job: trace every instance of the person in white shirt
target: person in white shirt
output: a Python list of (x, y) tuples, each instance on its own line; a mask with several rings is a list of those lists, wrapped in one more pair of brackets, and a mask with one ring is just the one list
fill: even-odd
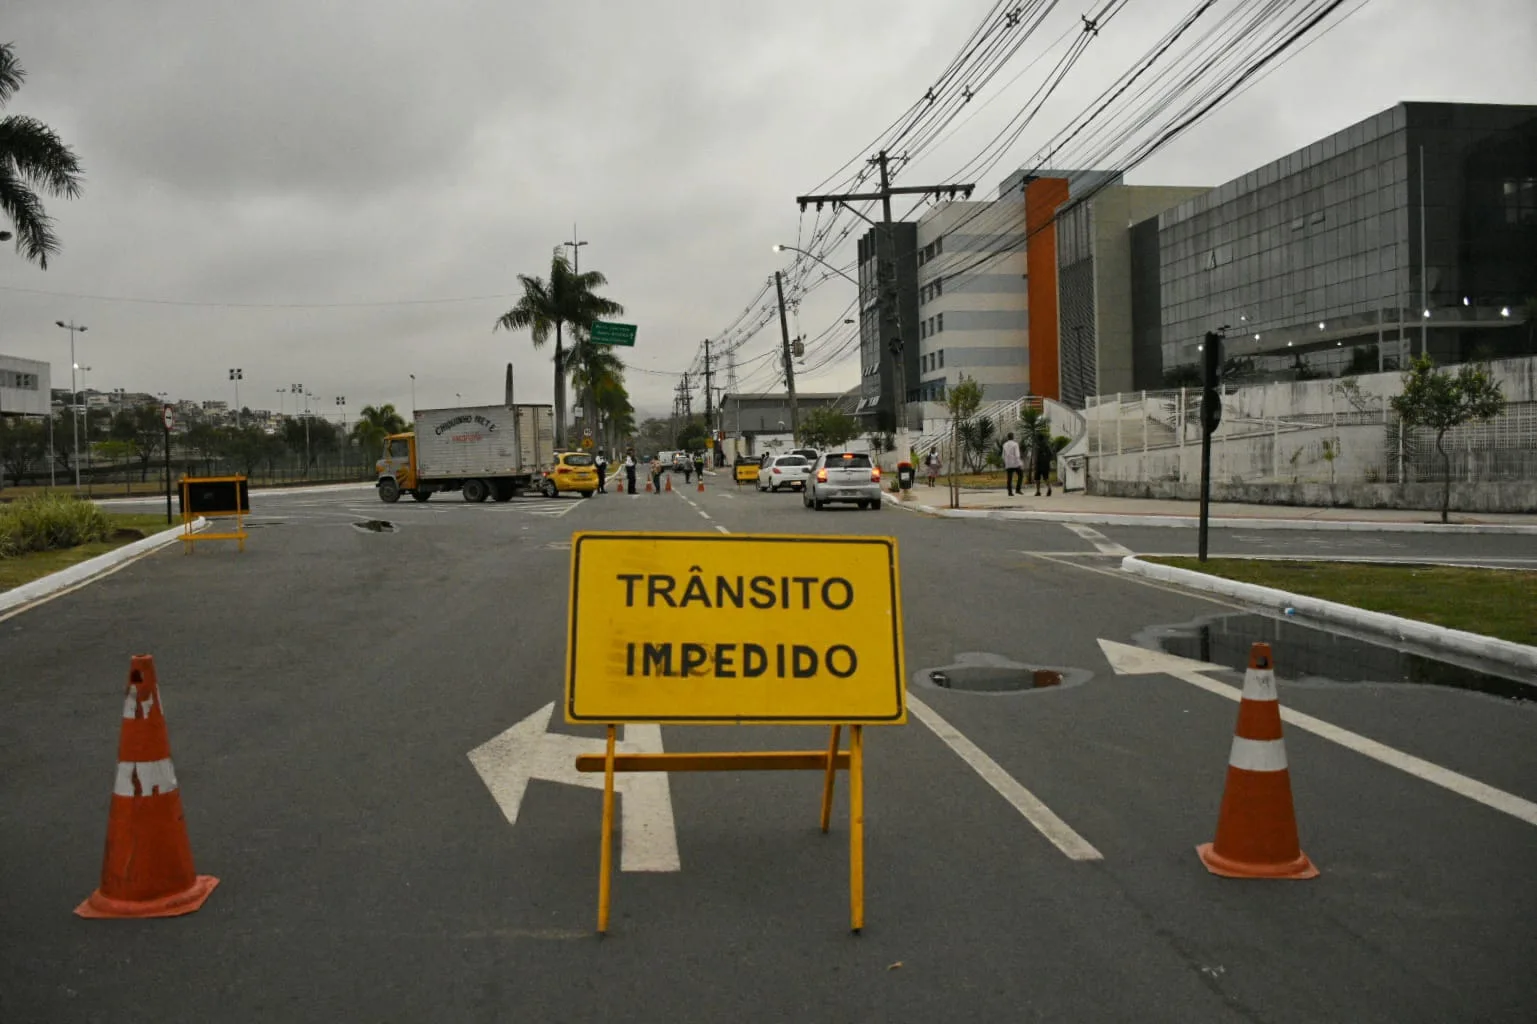
[(1023, 464), (1019, 444), (1015, 439), (1015, 435), (1011, 432), (1007, 436), (1002, 448), (1003, 461), (1006, 473), (1006, 491), (1011, 497), (1022, 493), (1024, 478)]
[(624, 466), (626, 477), (626, 490), (633, 496), (636, 492), (636, 479), (637, 467), (633, 449), (627, 451), (624, 461)]

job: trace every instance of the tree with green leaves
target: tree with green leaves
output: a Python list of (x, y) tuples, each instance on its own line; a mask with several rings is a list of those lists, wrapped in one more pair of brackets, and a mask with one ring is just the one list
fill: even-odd
[(165, 433), (161, 409), (151, 405), (139, 407), (119, 411), (113, 419), (110, 429), (110, 435), (112, 439), (128, 443), (131, 447), (131, 454), (140, 460), (141, 482), (146, 481), (151, 460), (162, 448)]
[(1448, 522), (1451, 482), (1450, 456), (1443, 445), (1447, 431), (1464, 424), (1499, 416), (1505, 408), (1505, 397), (1486, 367), (1468, 364), (1460, 367), (1455, 375), (1437, 370), (1428, 355), (1421, 355), (1404, 375), (1402, 393), (1390, 399), (1392, 408), (1407, 426), (1422, 426), (1435, 432), (1435, 444), (1442, 457), (1444, 480), (1441, 521)]
[(962, 456), (972, 472), (977, 473), (982, 471), (987, 460), (987, 454), (994, 442), (996, 427), (994, 420), (983, 418), (972, 418), (961, 424), (959, 430)]
[(949, 449), (946, 465), (951, 508), (959, 507), (959, 485), (955, 475), (955, 468), (960, 458), (960, 431), (976, 414), (982, 405), (983, 393), (981, 385), (973, 378), (961, 374), (946, 395), (946, 404), (951, 417), (951, 429)]
[(608, 284), (605, 275), (595, 271), (577, 273), (561, 249), (553, 255), (548, 282), (539, 276), (517, 275), (524, 292), (516, 305), (497, 319), (492, 329), (530, 330), (533, 346), (540, 350), (554, 333), (554, 405), (557, 447), (566, 445), (566, 379), (570, 371), (564, 341), (565, 330), (572, 329), (574, 343), (600, 318), (624, 313), (621, 305), (597, 294), (594, 290)]
[(384, 440), (388, 435), (406, 432), (410, 428), (391, 402), (379, 406), (367, 405), (360, 411), (358, 420), (354, 424), (351, 431), (352, 436), (358, 439), (360, 447), (370, 463), (382, 457)]
[(708, 430), (700, 419), (694, 418), (685, 423), (676, 436), (675, 441), (675, 446), (678, 450), (689, 452), (703, 449), (709, 434)]
[(600, 410), (597, 398), (599, 390), (616, 386), (623, 390), (624, 364), (612, 346), (595, 344), (580, 332), (574, 331), (575, 339), (568, 355), (571, 380), (576, 395), (575, 402), (584, 414), (585, 426), (597, 435), (599, 429), (598, 418)]
[(11, 479), (13, 486), (20, 486), (28, 472), (37, 461), (46, 455), (46, 427), (40, 422), (24, 418), (0, 416), (0, 467)]
[(1020, 419), (1017, 426), (1022, 457), (1025, 463), (1025, 477), (1027, 482), (1034, 483), (1039, 448), (1043, 445), (1050, 444), (1050, 420), (1043, 410), (1026, 404), (1020, 411)]
[[(0, 119), (0, 206), (14, 227), (16, 251), (46, 271), (49, 257), (59, 251), (60, 245), (38, 193), (70, 199), (80, 196), (83, 177), (78, 157), (49, 126), (34, 117), (15, 114)], [(0, 106), (6, 105), (22, 85), (27, 74), (16, 59), (13, 44), (0, 44)]]
[(813, 408), (800, 418), (800, 439), (803, 444), (825, 451), (839, 448), (860, 433), (859, 422), (851, 416), (828, 406)]

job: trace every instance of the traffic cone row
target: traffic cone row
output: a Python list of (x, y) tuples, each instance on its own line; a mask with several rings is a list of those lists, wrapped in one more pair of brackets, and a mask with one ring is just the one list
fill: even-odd
[(1308, 879), (1320, 873), (1300, 848), (1270, 645), (1256, 642), (1252, 647), (1241, 698), (1215, 840), (1196, 849), (1209, 872), (1228, 877), (1247, 878)]
[(156, 918), (187, 914), (199, 910), (219, 880), (195, 872), (153, 659), (149, 656), (132, 657), (122, 714), (117, 771), (111, 800), (100, 887), (74, 911), (83, 918)]

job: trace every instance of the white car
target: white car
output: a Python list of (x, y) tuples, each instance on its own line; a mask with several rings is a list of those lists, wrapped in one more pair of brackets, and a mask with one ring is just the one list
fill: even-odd
[(866, 452), (829, 452), (821, 457), (813, 468), (812, 476), (803, 493), (803, 503), (807, 509), (819, 510), (830, 502), (847, 502), (868, 510), (878, 510), (882, 507), (881, 472)]
[(770, 459), (765, 459), (758, 476), (758, 490), (775, 492), (784, 487), (798, 488), (804, 490), (811, 475), (811, 466), (802, 455), (778, 455)]

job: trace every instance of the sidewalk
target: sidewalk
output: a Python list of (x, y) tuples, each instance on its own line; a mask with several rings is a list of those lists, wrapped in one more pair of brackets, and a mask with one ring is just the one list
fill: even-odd
[[(1056, 491), (1051, 497), (1034, 495), (1032, 490), (1022, 497), (1010, 497), (1001, 489), (960, 489), (961, 509), (948, 509), (948, 490), (941, 484), (931, 489), (922, 483), (910, 491), (906, 503), (887, 492), (888, 501), (903, 508), (951, 518), (987, 518), (1071, 522), (1110, 525), (1194, 526), (1199, 518), (1199, 502), (1177, 500), (1120, 498)], [(1257, 529), (1384, 530), (1397, 531), (1537, 534), (1537, 514), (1451, 513), (1449, 525), (1439, 523), (1439, 511), (1267, 505), (1213, 502), (1210, 509), (1211, 525)]]

